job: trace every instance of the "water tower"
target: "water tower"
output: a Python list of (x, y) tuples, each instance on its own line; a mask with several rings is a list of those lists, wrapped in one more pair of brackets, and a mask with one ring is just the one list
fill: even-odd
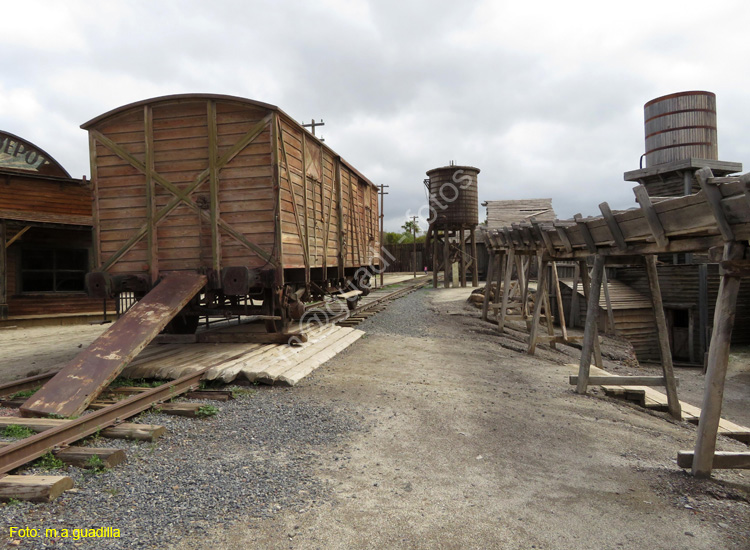
[(478, 274), (476, 258), (476, 227), (478, 223), (478, 203), (477, 176), (480, 170), (474, 167), (453, 165), (452, 161), (449, 166), (427, 170), (428, 179), (425, 183), (429, 190), (430, 226), (428, 233), (432, 240), (433, 276), (433, 286), (437, 288), (437, 277), (441, 267), (441, 258), (444, 272), (444, 287), (449, 288), (453, 273), (453, 265), (457, 264), (461, 287), (466, 287), (467, 271), (471, 269), (473, 286), (478, 286)]
[(639, 169), (624, 173), (624, 180), (642, 183), (650, 196), (663, 197), (681, 196), (696, 193), (701, 189), (694, 176), (695, 172), (705, 166), (710, 167), (716, 177), (742, 171), (742, 163), (718, 161), (718, 138), (715, 94), (705, 91), (687, 91), (667, 95), (651, 100), (644, 105), (645, 149)]

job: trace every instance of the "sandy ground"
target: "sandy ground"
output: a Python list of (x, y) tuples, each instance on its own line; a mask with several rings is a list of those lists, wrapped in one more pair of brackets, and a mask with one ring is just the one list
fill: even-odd
[[(620, 549), (750, 549), (750, 476), (739, 471), (717, 471), (711, 480), (695, 480), (676, 466), (676, 451), (694, 447), (696, 427), (598, 395), (577, 396), (568, 384), (566, 363), (577, 362), (577, 350), (565, 346), (556, 352), (542, 346), (535, 357), (526, 356), (522, 342), (501, 336), (464, 302), (471, 289), (422, 290), (396, 302), (361, 326), (368, 334), (292, 390), (302, 398), (328, 403), (360, 420), (365, 429), (348, 434), (342, 442), (319, 449), (312, 474), (327, 490), (327, 497), (298, 512), (281, 509), (273, 518), (252, 518), (186, 539), (176, 548), (288, 548), (311, 549), (387, 548)], [(3, 381), (52, 367), (90, 342), (102, 327), (64, 327), (37, 333), (42, 328), (0, 332)], [(728, 387), (725, 417), (746, 425), (747, 377), (742, 349), (735, 357)], [(701, 378), (699, 370), (680, 371), (682, 398), (700, 406)], [(722, 450), (747, 451), (747, 446), (721, 437), (718, 446)], [(634, 373), (643, 369), (608, 360), (607, 368)], [(742, 408), (744, 417), (732, 414)]]
[[(331, 403), (358, 416), (371, 427), (342, 446), (321, 451), (315, 474), (331, 490), (331, 498), (302, 513), (282, 511), (271, 519), (256, 519), (184, 540), (180, 548), (411, 548), (596, 549), (613, 548), (686, 549), (748, 549), (750, 478), (737, 471), (718, 471), (712, 480), (695, 480), (675, 466), (676, 451), (694, 446), (695, 427), (606, 398), (576, 395), (567, 383), (569, 356), (543, 349), (533, 358), (498, 345), (497, 333), (464, 308), (467, 290), (424, 290), (392, 305), (375, 324), (409, 314), (404, 307), (420, 307), (416, 330), (373, 331), (294, 389), (303, 396)], [(745, 450), (747, 446), (721, 437), (720, 449)]]

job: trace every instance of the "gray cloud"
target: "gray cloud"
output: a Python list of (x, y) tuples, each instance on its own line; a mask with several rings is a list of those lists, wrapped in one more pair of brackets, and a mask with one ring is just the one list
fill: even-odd
[[(744, 93), (748, 76), (738, 72), (749, 52), (739, 33), (685, 33), (684, 28), (705, 28), (702, 14), (694, 9), (675, 14), (657, 2), (629, 2), (627, 8), (599, 2), (543, 3), (416, 1), (282, 1), (70, 2), (32, 2), (8, 12), (0, 23), (0, 95), (0, 127), (31, 140), (55, 156), (73, 174), (88, 174), (87, 137), (78, 125), (116, 106), (158, 95), (189, 92), (210, 92), (244, 96), (275, 104), (299, 120), (323, 117), (326, 142), (377, 183), (390, 185), (386, 206), (387, 227), (397, 230), (408, 210), (416, 212), (425, 201), (422, 183), (426, 170), (454, 161), (480, 167), (480, 200), (550, 196), (560, 217), (597, 214), (599, 202), (608, 201), (614, 209), (633, 206), (632, 184), (622, 181), (622, 172), (636, 168), (643, 149), (642, 103), (660, 95), (688, 89), (708, 89), (718, 95), (720, 158), (733, 161), (746, 161), (744, 130), (750, 121)], [(717, 16), (739, 21), (749, 11), (742, 2), (719, 1), (712, 8)]]

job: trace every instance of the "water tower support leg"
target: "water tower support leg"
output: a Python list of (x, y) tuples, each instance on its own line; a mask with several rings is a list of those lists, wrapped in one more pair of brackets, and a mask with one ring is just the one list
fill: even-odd
[(433, 233), (433, 251), (432, 257), (433, 261), (432, 270), (432, 278), (433, 288), (437, 288), (438, 284), (439, 261), (438, 254), (439, 246), (438, 232), (436, 227)]
[(452, 264), (450, 258), (450, 246), (448, 234), (448, 229), (446, 226), (443, 231), (444, 245), (444, 288), (450, 288), (450, 284), (452, 276)]
[(477, 250), (475, 229), (472, 228), (470, 231), (471, 241), (471, 255), (473, 259), (472, 263), (473, 267), (472, 272), (472, 287), (478, 287), (478, 263)]
[(462, 288), (466, 288), (466, 257), (465, 236), (464, 229), (460, 228), (458, 233), (459, 237), (459, 243), (460, 265), (460, 284)]

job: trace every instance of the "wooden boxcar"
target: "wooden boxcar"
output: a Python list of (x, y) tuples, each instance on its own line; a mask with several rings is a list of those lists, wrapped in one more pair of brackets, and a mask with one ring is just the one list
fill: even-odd
[(123, 292), (147, 293), (166, 272), (192, 270), (208, 275), (208, 285), (173, 324), (173, 330), (194, 330), (199, 315), (255, 314), (279, 317), (269, 330), (303, 314), (303, 302), (347, 287), (367, 291), (369, 276), (379, 266), (378, 188), (347, 162), (276, 106), (238, 97), (204, 94), (189, 94), (155, 98), (117, 108), (82, 125), (89, 133), (92, 180), (94, 189), (95, 259), (98, 268), (88, 276), (88, 291), (95, 296), (113, 296)]

